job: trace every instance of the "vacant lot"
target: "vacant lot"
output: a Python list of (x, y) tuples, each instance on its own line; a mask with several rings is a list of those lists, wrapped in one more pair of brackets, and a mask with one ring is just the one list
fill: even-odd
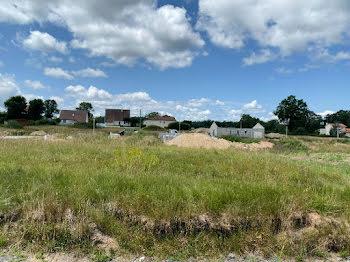
[[(143, 254), (150, 256), (179, 259), (205, 257), (217, 258), (229, 252), (240, 254), (257, 251), (263, 254), (302, 259), (306, 256), (327, 257), (329, 252), (335, 252), (345, 257), (350, 249), (349, 228), (350, 208), (350, 165), (348, 164), (350, 145), (344, 140), (302, 137), (277, 143), (273, 149), (254, 151), (244, 151), (236, 149), (217, 150), (187, 149), (162, 145), (155, 136), (142, 133), (131, 134), (116, 140), (108, 139), (105, 131), (98, 131), (94, 137), (90, 132), (58, 127), (58, 129), (46, 129), (48, 133), (61, 133), (54, 140), (0, 140), (0, 247), (9, 247), (39, 252), (70, 251), (93, 254)], [(73, 139), (65, 139), (69, 135), (73, 135)]]

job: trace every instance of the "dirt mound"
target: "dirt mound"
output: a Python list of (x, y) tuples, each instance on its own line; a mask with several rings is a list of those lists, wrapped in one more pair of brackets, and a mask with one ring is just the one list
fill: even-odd
[(277, 139), (285, 137), (286, 136), (278, 133), (268, 133), (270, 134), (266, 134), (265, 137), (268, 138), (273, 139)]
[(192, 148), (216, 149), (225, 149), (232, 148), (248, 150), (256, 150), (261, 149), (272, 148), (273, 144), (269, 142), (265, 141), (261, 141), (260, 143), (256, 143), (248, 144), (236, 142), (231, 142), (224, 139), (218, 138), (213, 138), (207, 135), (198, 133), (187, 133), (189, 134), (184, 134), (166, 142), (166, 145), (174, 145), (179, 147)]
[(39, 131), (35, 131), (30, 134), (32, 136), (44, 136), (48, 134), (44, 131), (42, 130), (41, 130)]
[(192, 130), (191, 133), (197, 133), (206, 134), (210, 134), (210, 129), (208, 128), (199, 128)]
[(232, 147), (232, 143), (228, 141), (223, 139), (213, 138), (207, 135), (198, 133), (190, 133), (188, 134), (184, 134), (177, 137), (171, 140), (166, 142), (167, 145), (175, 145), (180, 147), (191, 148), (196, 148), (215, 149), (226, 149)]
[(0, 131), (0, 137), (8, 136), (10, 134), (6, 131)]

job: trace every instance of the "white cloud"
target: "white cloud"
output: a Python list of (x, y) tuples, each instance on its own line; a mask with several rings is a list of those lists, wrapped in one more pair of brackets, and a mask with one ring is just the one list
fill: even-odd
[(331, 114), (334, 114), (336, 112), (329, 110), (325, 110), (325, 111), (317, 113), (319, 115), (323, 117), (321, 118), (325, 118), (327, 115)]
[(39, 81), (37, 81), (25, 80), (25, 84), (29, 87), (36, 90), (41, 89), (47, 89), (50, 88), (44, 85)]
[(71, 80), (74, 78), (70, 73), (62, 69), (62, 68), (57, 67), (55, 68), (46, 68), (44, 69), (44, 73), (45, 75), (57, 78), (61, 78)]
[(262, 110), (263, 106), (262, 108), (262, 105), (258, 104), (257, 100), (253, 100), (252, 102), (248, 103), (243, 106), (243, 110), (251, 111), (255, 111)]
[(193, 30), (185, 8), (168, 5), (158, 6), (157, 0), (102, 1), (94, 0), (65, 0), (61, 1), (49, 0), (11, 0), (0, 4), (0, 22), (8, 22), (22, 24), (36, 22), (43, 23), (48, 21), (67, 28), (73, 34), (74, 39), (71, 43), (71, 47), (86, 49), (91, 56), (103, 56), (111, 59), (120, 64), (131, 65), (143, 60), (163, 70), (170, 67), (176, 68), (189, 66), (197, 55), (197, 50), (205, 45), (199, 33)]
[(264, 63), (275, 60), (277, 57), (278, 56), (270, 51), (272, 50), (266, 49), (262, 49), (259, 54), (256, 54), (254, 51), (249, 57), (243, 58), (243, 66), (251, 66), (251, 65)]
[(69, 57), (69, 62), (71, 63), (75, 63), (75, 58), (73, 57)]
[(213, 43), (219, 46), (230, 48), (239, 49), (247, 45), (247, 41), (254, 41), (262, 48), (276, 48), (282, 57), (290, 55), (296, 52), (300, 52), (307, 51), (309, 46), (327, 47), (343, 43), (344, 39), (349, 36), (350, 22), (350, 3), (346, 0), (329, 1), (281, 0), (219, 0), (215, 1), (209, 0), (199, 0), (199, 19), (197, 23), (197, 29), (205, 31)]
[(330, 54), (328, 49), (317, 49), (311, 54), (310, 55), (310, 59), (315, 61), (320, 60), (327, 63), (336, 63), (340, 61), (346, 60), (350, 60), (350, 52), (340, 51), (334, 54)]
[(39, 99), (44, 100), (44, 97), (39, 95), (33, 94), (22, 94), (26, 99), (28, 103), (30, 100)]
[(62, 58), (54, 56), (52, 56), (48, 58), (49, 61), (55, 63), (60, 63), (64, 60)]
[(71, 72), (76, 76), (85, 77), (91, 77), (93, 78), (102, 77), (106, 78), (107, 76), (102, 70), (98, 69), (87, 68), (82, 70), (76, 71)]
[(4, 110), (4, 104), (3, 104), (8, 98), (12, 96), (18, 95), (20, 94), (20, 90), (16, 83), (14, 79), (14, 76), (4, 75), (3, 76), (0, 72), (0, 109), (3, 110)]
[(277, 73), (284, 74), (291, 74), (295, 72), (291, 69), (288, 69), (284, 67), (278, 67), (280, 68), (276, 68), (275, 70)]
[(45, 32), (44, 33), (39, 31), (31, 31), (29, 37), (23, 40), (23, 47), (27, 48), (27, 49), (39, 51), (44, 52), (58, 52), (64, 54), (66, 54), (68, 51), (66, 43), (57, 40), (52, 36), (49, 34)]

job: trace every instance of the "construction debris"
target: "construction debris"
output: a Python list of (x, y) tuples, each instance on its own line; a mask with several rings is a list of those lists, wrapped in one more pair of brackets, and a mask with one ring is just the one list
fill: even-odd
[(268, 133), (270, 134), (266, 134), (265, 137), (266, 138), (275, 139), (279, 139), (284, 137), (286, 136), (278, 133)]
[(41, 130), (39, 131), (35, 131), (30, 134), (30, 136), (44, 136), (48, 134), (44, 131), (42, 130)]
[(272, 148), (273, 144), (269, 142), (265, 141), (261, 141), (260, 143), (253, 143), (249, 144), (236, 142), (231, 142), (224, 139), (218, 138), (214, 138), (204, 134), (196, 133), (189, 133), (178, 136), (173, 139), (169, 141), (165, 142), (165, 144), (170, 146), (173, 145), (180, 147), (189, 148), (193, 148), (216, 149), (224, 149), (233, 148), (249, 150), (256, 150), (261, 149)]

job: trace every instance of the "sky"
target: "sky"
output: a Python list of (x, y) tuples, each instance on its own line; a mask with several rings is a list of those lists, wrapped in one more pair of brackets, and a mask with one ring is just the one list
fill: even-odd
[(131, 109), (132, 115), (144, 114), (154, 111), (174, 116), (180, 120), (215, 120), (238, 121), (241, 115), (246, 113), (266, 121), (275, 118), (273, 112), (280, 101), (291, 94), (306, 101), (310, 109), (323, 116), (341, 109), (349, 109), (350, 37), (350, 0), (308, 0), (124, 0), (0, 0), (0, 110), (5, 110), (3, 103), (9, 96), (22, 95), (29, 100), (36, 98), (55, 99), (61, 109), (73, 109), (81, 102), (91, 102), (95, 109), (95, 115), (104, 115), (105, 108), (118, 108)]

